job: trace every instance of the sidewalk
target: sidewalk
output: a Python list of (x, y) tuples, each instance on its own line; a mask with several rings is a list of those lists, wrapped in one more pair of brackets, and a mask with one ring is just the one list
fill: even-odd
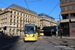
[(0, 36), (1, 39), (17, 39), (21, 37), (19, 36), (1, 36), (3, 37)]
[(62, 36), (62, 38), (58, 37), (56, 38), (61, 39), (66, 39), (75, 40), (75, 37), (66, 37)]

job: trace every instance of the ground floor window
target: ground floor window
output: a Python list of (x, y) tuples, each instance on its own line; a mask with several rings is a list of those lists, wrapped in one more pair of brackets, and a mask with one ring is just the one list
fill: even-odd
[(75, 22), (72, 22), (72, 27), (75, 27)]
[(17, 30), (17, 36), (18, 34), (18, 28)]
[(21, 34), (21, 29), (20, 31), (20, 36)]
[(12, 34), (12, 30), (10, 28), (10, 35), (12, 35), (11, 32)]
[(15, 28), (13, 31), (13, 32), (15, 36)]

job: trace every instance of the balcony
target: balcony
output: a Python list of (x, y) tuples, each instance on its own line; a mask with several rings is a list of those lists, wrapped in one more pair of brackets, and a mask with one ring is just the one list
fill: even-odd
[(63, 6), (71, 5), (75, 4), (75, 1), (72, 2), (62, 3), (61, 2), (60, 7)]
[(71, 13), (75, 13), (75, 10), (69, 10), (67, 11), (62, 11), (61, 14), (66, 14)]
[(64, 19), (60, 21), (62, 22), (61, 23), (69, 22), (69, 19)]
[(74, 18), (70, 20), (73, 22), (75, 22), (75, 18)]

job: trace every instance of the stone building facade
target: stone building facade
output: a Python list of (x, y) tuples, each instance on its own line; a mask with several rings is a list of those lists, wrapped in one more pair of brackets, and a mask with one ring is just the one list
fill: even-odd
[(40, 17), (40, 29), (43, 29), (44, 27), (57, 26), (57, 24), (53, 17), (51, 17), (43, 13), (37, 15), (41, 16)]
[(21, 30), (24, 30), (24, 25), (27, 23), (31, 23), (29, 22), (36, 23), (38, 28), (39, 26), (40, 28), (40, 18), (37, 14), (36, 12), (32, 11), (22, 7), (15, 4), (12, 5), (6, 9), (4, 11), (0, 12), (0, 29), (1, 27), (3, 31), (3, 27), (6, 26), (7, 26), (7, 28), (5, 32), (5, 34), (9, 35), (13, 34), (11, 35), (18, 36), (23, 35), (25, 33)]
[(61, 27), (63, 31), (63, 36), (75, 36), (75, 0), (60, 0), (61, 13), (63, 19), (61, 21)]

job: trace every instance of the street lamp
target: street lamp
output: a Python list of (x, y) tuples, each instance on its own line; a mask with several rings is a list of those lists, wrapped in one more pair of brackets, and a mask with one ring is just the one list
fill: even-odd
[[(60, 24), (59, 23), (59, 28), (60, 38), (62, 38), (61, 28), (61, 24)], [(59, 16), (56, 16), (60, 18), (59, 19), (60, 23), (61, 23), (61, 22), (60, 13)]]

